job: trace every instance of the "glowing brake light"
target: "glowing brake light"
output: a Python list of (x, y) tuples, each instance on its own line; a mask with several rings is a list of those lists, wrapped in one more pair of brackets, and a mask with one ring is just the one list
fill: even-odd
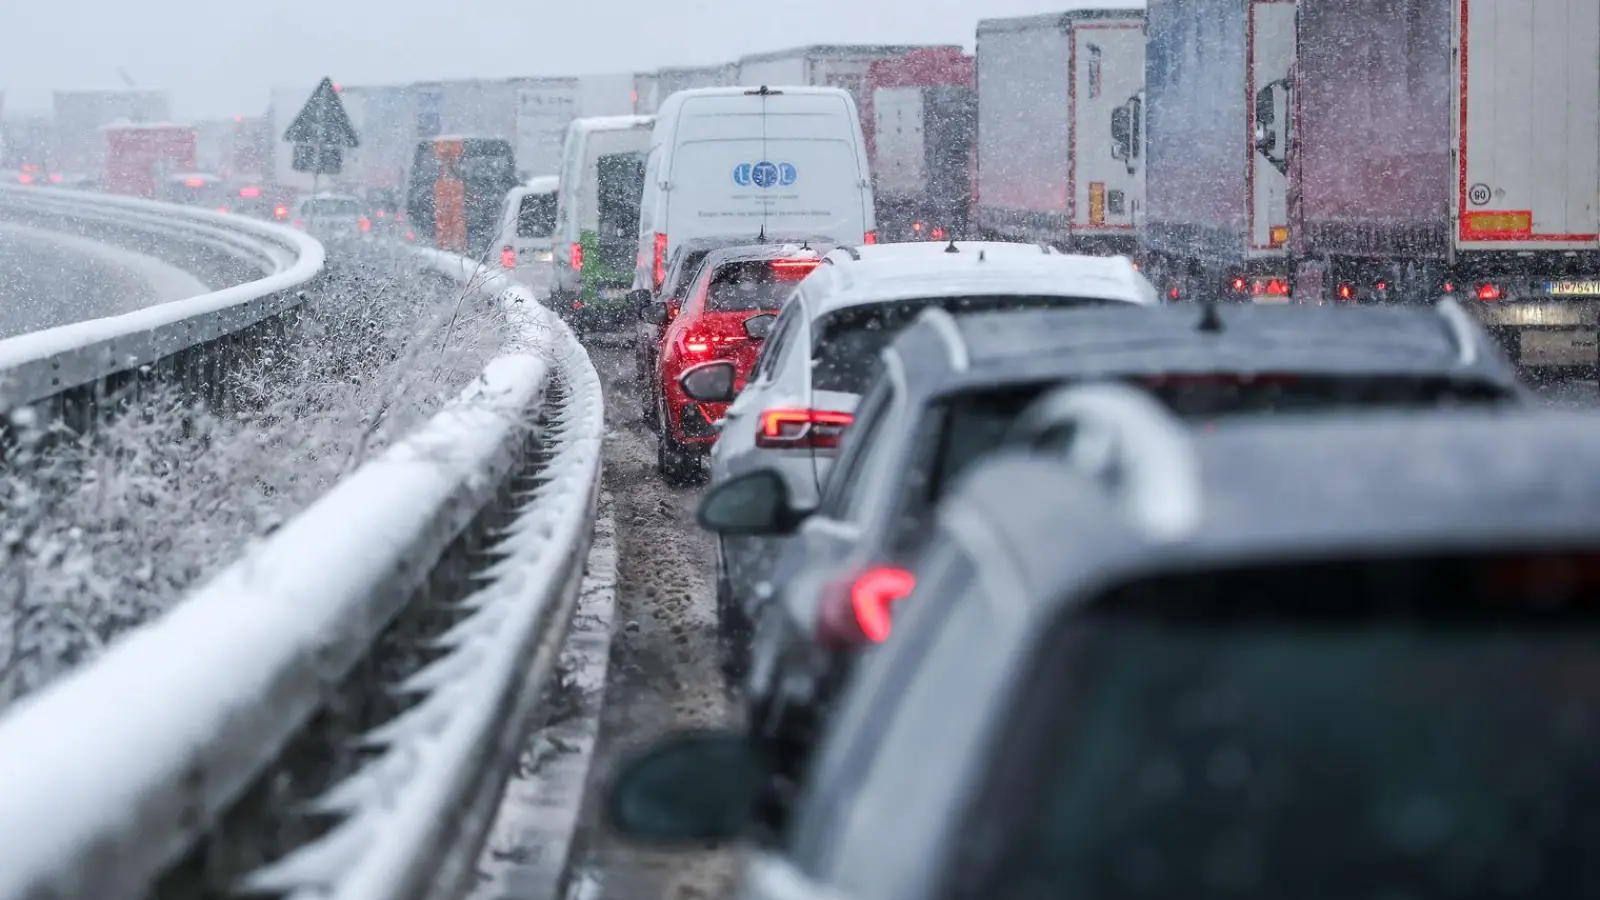
[(1241, 277), (1235, 277), (1232, 281), (1232, 289), (1236, 292), (1243, 292), (1246, 290), (1247, 284), (1245, 279)]
[(931, 238), (936, 241), (941, 241), (945, 239), (946, 235), (945, 229), (941, 227), (934, 227), (930, 234)]
[(193, 177), (184, 180), (183, 184), (187, 187), (196, 188), (205, 186), (205, 181), (203, 178)]
[(864, 235), (864, 239), (863, 243), (866, 245), (875, 245), (877, 242), (877, 235), (875, 231), (867, 231)]
[(506, 246), (502, 248), (501, 257), (501, 264), (503, 268), (512, 269), (516, 267), (517, 263), (517, 258), (515, 250), (512, 246)]
[(889, 636), (892, 625), (892, 609), (895, 603), (911, 594), (916, 583), (913, 574), (902, 569), (886, 567), (869, 570), (857, 578), (851, 585), (849, 593), (851, 606), (857, 623), (865, 637), (873, 643), (883, 643)]
[(1338, 295), (1341, 300), (1351, 300), (1353, 297), (1353, 287), (1348, 284), (1341, 284), (1338, 288)]
[(1476, 298), (1483, 301), (1496, 301), (1503, 298), (1503, 292), (1497, 285), (1491, 284), (1481, 284), (1476, 291)]
[(241, 198), (251, 199), (260, 197), (262, 188), (254, 186), (247, 186), (239, 189), (238, 194)]
[(760, 428), (756, 436), (756, 446), (770, 449), (798, 449), (802, 448), (823, 449), (837, 448), (844, 432), (853, 421), (853, 414), (845, 412), (799, 408), (772, 408), (764, 411), (761, 416)]
[(785, 280), (801, 280), (820, 265), (820, 259), (805, 259), (784, 258), (772, 260), (771, 267), (776, 277)]
[(47, 180), (51, 183), (55, 184), (62, 183), (64, 179), (64, 176), (58, 173), (53, 173), (48, 176)]
[(748, 338), (743, 335), (687, 334), (683, 340), (683, 348), (690, 353), (706, 353), (715, 348), (743, 342)]
[(666, 259), (668, 244), (668, 235), (659, 232), (654, 234), (653, 243), (653, 257), (652, 274), (655, 288), (659, 290), (665, 280)]
[(17, 177), (18, 182), (24, 184), (30, 184), (34, 182), (34, 176), (27, 173), (20, 173)]
[(359, 221), (358, 224), (359, 229), (363, 232), (369, 232), (371, 228), (371, 220), (363, 216)]
[(289, 211), (287, 206), (281, 205), (274, 206), (274, 216), (278, 219), (284, 219), (288, 217)]
[(569, 260), (570, 268), (576, 271), (581, 270), (583, 265), (583, 249), (581, 243), (574, 242), (569, 245)]

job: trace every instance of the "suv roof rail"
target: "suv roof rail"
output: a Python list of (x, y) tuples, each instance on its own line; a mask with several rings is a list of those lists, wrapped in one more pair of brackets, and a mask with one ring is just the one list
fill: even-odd
[(834, 249), (848, 254), (852, 261), (860, 261), (861, 257), (858, 249), (854, 245), (842, 244), (835, 247)]
[(954, 317), (948, 310), (938, 306), (930, 306), (921, 313), (920, 318), (925, 321), (938, 332), (945, 345), (952, 369), (958, 372), (966, 372), (970, 366), (970, 356), (966, 342)]
[(1036, 401), (1014, 425), (1009, 439), (1043, 452), (1065, 452), (1071, 465), (1091, 477), (1126, 510), (1129, 517), (1153, 539), (1164, 541), (1183, 539), (1199, 525), (1203, 502), (1200, 468), (1191, 430), (1146, 392), (1117, 382), (1060, 387)]
[(1446, 297), (1439, 300), (1435, 308), (1438, 313), (1444, 320), (1457, 346), (1459, 364), (1469, 366), (1477, 362), (1478, 354), (1478, 328), (1475, 322), (1454, 298)]

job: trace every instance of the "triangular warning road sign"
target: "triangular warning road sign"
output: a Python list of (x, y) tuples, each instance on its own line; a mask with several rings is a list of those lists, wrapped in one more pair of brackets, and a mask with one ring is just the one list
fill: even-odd
[(301, 144), (330, 146), (359, 147), (357, 135), (341, 102), (330, 78), (324, 78), (301, 111), (292, 122), (283, 137), (283, 141)]

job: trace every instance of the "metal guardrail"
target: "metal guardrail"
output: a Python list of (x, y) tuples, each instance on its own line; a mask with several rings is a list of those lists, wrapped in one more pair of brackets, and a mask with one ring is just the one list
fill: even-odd
[(177, 245), (201, 248), (235, 258), (261, 274), (259, 279), (214, 292), (121, 315), (71, 324), (0, 340), (0, 416), (25, 406), (44, 407), (78, 429), (90, 426), (107, 400), (118, 397), (140, 373), (191, 377), (196, 389), (211, 398), (218, 387), (210, 377), (218, 361), (259, 327), (276, 320), (304, 300), (300, 290), (322, 272), (325, 254), (319, 241), (292, 229), (244, 217), (130, 198), (46, 188), (0, 187), (0, 209), (54, 216), (134, 230)]
[(0, 727), (0, 898), (200, 898), (242, 891), (255, 895), (376, 900), (459, 897), (473, 879), (475, 862), (565, 641), (585, 565), (598, 498), (603, 415), (599, 376), (568, 328), (524, 290), (497, 276), (475, 279), (472, 265), (456, 257), (411, 249), (414, 260), (502, 301), (512, 341), (471, 386), (422, 428), (371, 461), (165, 616), (115, 642), (100, 658), (11, 707)]

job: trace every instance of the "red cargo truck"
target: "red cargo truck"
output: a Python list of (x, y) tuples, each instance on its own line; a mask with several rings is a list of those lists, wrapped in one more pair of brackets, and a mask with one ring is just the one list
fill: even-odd
[(146, 124), (118, 124), (102, 126), (104, 153), (100, 180), (103, 191), (152, 199), (158, 197), (159, 187), (169, 175), (194, 171), (196, 167), (197, 130), (194, 126), (169, 123), (150, 123)]
[(879, 233), (884, 240), (895, 241), (965, 237), (975, 174), (977, 113), (974, 58), (956, 47), (927, 47), (870, 62), (861, 92), (860, 111), (868, 135)]

